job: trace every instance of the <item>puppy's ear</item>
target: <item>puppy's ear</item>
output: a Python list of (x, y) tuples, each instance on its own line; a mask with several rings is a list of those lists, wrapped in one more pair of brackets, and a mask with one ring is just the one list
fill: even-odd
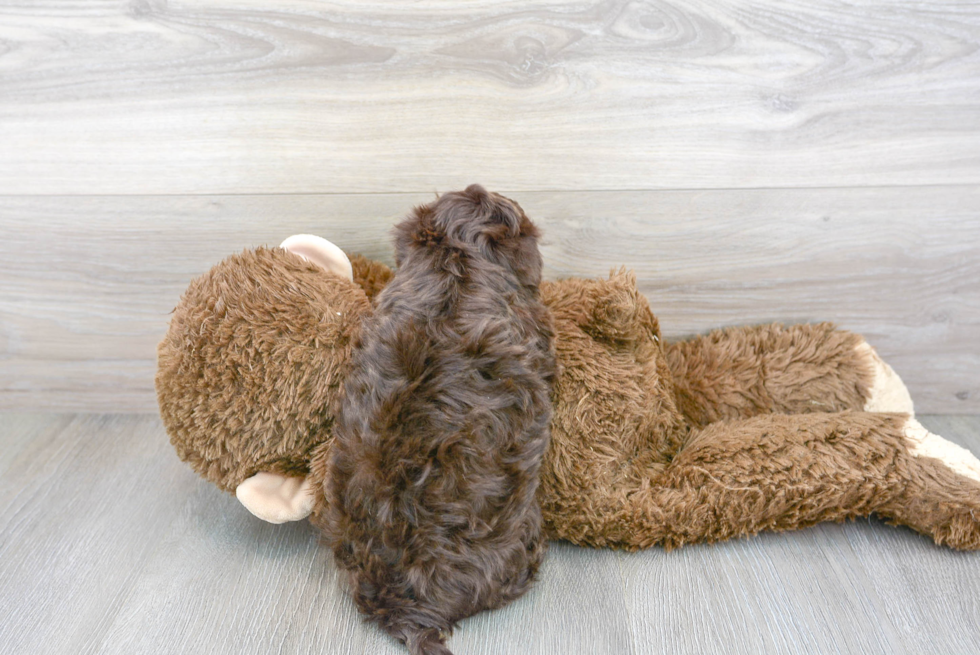
[(306, 234), (300, 234), (289, 237), (280, 244), (281, 248), (298, 255), (304, 259), (317, 265), (348, 280), (353, 280), (353, 270), (350, 261), (345, 253), (337, 246), (331, 242), (318, 236)]
[(541, 259), (537, 244), (539, 232), (517, 203), (501, 195), (489, 192), (477, 185), (472, 185), (460, 194), (463, 215), (467, 214), (467, 202), (470, 215), (466, 220), (456, 222), (455, 229), (478, 248), (484, 257), (503, 262), (516, 273), (521, 284), (535, 286), (540, 284)]
[(255, 516), (270, 523), (277, 524), (305, 519), (311, 513), (314, 503), (313, 487), (308, 478), (290, 477), (274, 473), (260, 472), (240, 483), (236, 489), (236, 496), (245, 508)]
[(473, 220), (483, 227), (482, 236), (497, 241), (527, 235), (527, 230), (534, 230), (533, 224), (527, 219), (522, 210), (515, 202), (501, 195), (489, 192), (479, 185), (473, 183), (460, 194), (472, 203)]
[(445, 237), (445, 232), (437, 227), (434, 222), (434, 203), (415, 207), (410, 215), (395, 226), (392, 231), (395, 250), (395, 262), (396, 268), (401, 267), (405, 259), (413, 249), (434, 246), (440, 244)]

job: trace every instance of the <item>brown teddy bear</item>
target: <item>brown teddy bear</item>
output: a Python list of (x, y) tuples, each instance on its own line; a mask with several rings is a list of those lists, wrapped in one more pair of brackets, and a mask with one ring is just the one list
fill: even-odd
[[(634, 550), (654, 546), (673, 547), (874, 514), (930, 536), (937, 543), (960, 549), (980, 548), (980, 461), (966, 450), (924, 429), (914, 418), (912, 402), (902, 382), (861, 337), (826, 324), (725, 329), (686, 341), (663, 343), (657, 321), (630, 272), (620, 271), (603, 280), (569, 279), (541, 284), (541, 297), (553, 316), (559, 372), (555, 380), (551, 442), (542, 466), (538, 496), (549, 536), (586, 546)], [(256, 516), (275, 523), (306, 518), (322, 523), (336, 399), (351, 366), (351, 353), (374, 297), (393, 275), (385, 265), (345, 253), (325, 240), (300, 234), (276, 248), (259, 248), (231, 256), (191, 283), (177, 307), (159, 351), (157, 387), (161, 415), (179, 456), (207, 479), (236, 496)]]

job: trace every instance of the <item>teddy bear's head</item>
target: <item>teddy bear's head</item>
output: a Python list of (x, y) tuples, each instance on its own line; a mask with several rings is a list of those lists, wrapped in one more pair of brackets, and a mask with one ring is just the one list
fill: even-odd
[(156, 386), (161, 416), (178, 455), (196, 471), (222, 489), (234, 493), (253, 514), (275, 523), (306, 517), (313, 507), (312, 483), (307, 479), (314, 450), (332, 437), (333, 408), (364, 318), (371, 312), (370, 298), (382, 288), (392, 274), (387, 267), (358, 256), (349, 259), (339, 248), (320, 238), (300, 235), (286, 240), (279, 248), (259, 248), (229, 257), (190, 284), (174, 311), (167, 335), (159, 345)]

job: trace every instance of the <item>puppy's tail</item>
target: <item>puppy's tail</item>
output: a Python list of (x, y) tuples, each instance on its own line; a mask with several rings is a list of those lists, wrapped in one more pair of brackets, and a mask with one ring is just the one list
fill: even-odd
[(412, 655), (453, 655), (444, 642), (444, 640), (439, 630), (432, 628), (422, 628), (418, 626), (412, 626), (404, 630), (405, 640), (406, 645)]

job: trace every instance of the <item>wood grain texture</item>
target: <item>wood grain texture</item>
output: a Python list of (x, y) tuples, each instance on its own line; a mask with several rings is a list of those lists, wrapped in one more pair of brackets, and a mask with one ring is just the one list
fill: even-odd
[(736, 1), (536, 0), (529, 2), (349, 2), (105, 1), (13, 0), (0, 7), (0, 194), (122, 194), (424, 191), (462, 186), (476, 178), (493, 187), (517, 190), (559, 190), (977, 184), (980, 176), (980, 15), (971, 4), (907, 0), (843, 3), (832, 0), (800, 0), (747, 5)]
[[(908, 383), (919, 412), (980, 413), (980, 190), (976, 186), (866, 189), (590, 192), (509, 192), (542, 227), (546, 277), (601, 276), (622, 265), (633, 268), (667, 336), (682, 337), (724, 325), (831, 320), (864, 335)], [(156, 345), (166, 330), (168, 314), (191, 279), (230, 254), (255, 245), (276, 244), (292, 233), (310, 232), (326, 236), (346, 249), (391, 263), (389, 228), (414, 205), (431, 199), (433, 194), (0, 198), (0, 407), (95, 411), (156, 411), (153, 383)]]
[[(0, 638), (5, 653), (89, 653), (101, 642), (109, 622), (139, 570), (187, 499), (187, 479), (156, 421), (141, 417), (93, 417), (40, 416), (15, 457), (5, 463), (0, 480), (0, 612), (4, 617)], [(0, 443), (7, 443), (7, 427), (0, 431)], [(0, 424), (8, 426), (6, 415)], [(24, 424), (23, 418), (11, 422)]]
[[(823, 653), (910, 654), (928, 652), (975, 653), (980, 642), (980, 564), (980, 555), (943, 549), (905, 528), (892, 528), (873, 518), (846, 524), (822, 524), (809, 529), (787, 533), (765, 533), (754, 538), (664, 552), (656, 550), (620, 555), (634, 639), (649, 653)], [(980, 417), (926, 417), (919, 419), (929, 429), (976, 452), (980, 451)]]
[[(216, 655), (317, 654), (403, 655), (406, 650), (358, 617), (326, 549), (308, 523), (272, 526), (252, 517), (232, 498), (197, 478), (173, 453), (157, 416), (14, 414), (0, 414), (0, 626), (4, 653), (59, 654), (183, 653)], [(457, 655), (585, 653), (642, 655), (704, 653), (973, 653), (980, 638), (980, 554), (951, 552), (904, 528), (892, 528), (874, 519), (711, 545), (630, 553), (581, 549), (562, 542), (553, 542), (537, 584), (527, 596), (503, 609), (464, 620), (449, 642)], [(924, 426), (980, 453), (980, 416), (925, 417)]]

